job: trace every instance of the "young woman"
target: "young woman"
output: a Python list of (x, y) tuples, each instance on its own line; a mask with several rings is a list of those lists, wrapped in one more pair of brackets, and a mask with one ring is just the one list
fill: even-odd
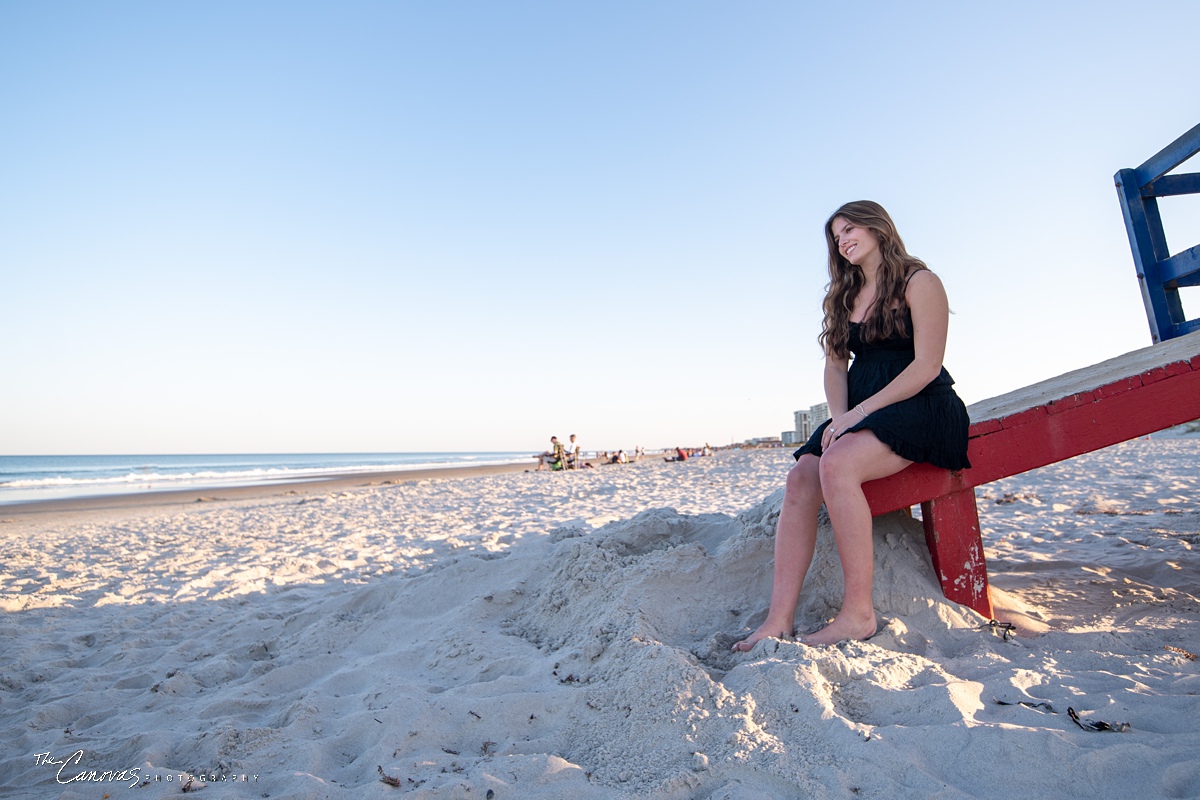
[(859, 201), (841, 206), (826, 223), (830, 280), (824, 302), (824, 323), (818, 340), (825, 353), (824, 385), (831, 419), (822, 424), (795, 454), (797, 462), (789, 473), (776, 533), (772, 596), (766, 621), (732, 649), (746, 652), (764, 637), (790, 638), (803, 581), (814, 554), (819, 506), (825, 502), (845, 578), (843, 607), (830, 624), (800, 639), (805, 644), (820, 645), (873, 636), (877, 625), (872, 596), (873, 570), (872, 517), (861, 484), (896, 473), (916, 460), (951, 470), (967, 468), (968, 415), (942, 363), (948, 326), (948, 301), (940, 279), (921, 261), (908, 254), (891, 218), (877, 202)]

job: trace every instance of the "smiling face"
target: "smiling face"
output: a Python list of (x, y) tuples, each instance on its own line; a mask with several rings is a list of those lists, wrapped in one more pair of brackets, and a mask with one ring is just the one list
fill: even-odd
[(882, 257), (879, 248), (879, 239), (872, 229), (855, 224), (844, 217), (839, 216), (834, 218), (830, 224), (830, 232), (834, 243), (842, 257), (852, 264), (862, 267), (878, 267)]

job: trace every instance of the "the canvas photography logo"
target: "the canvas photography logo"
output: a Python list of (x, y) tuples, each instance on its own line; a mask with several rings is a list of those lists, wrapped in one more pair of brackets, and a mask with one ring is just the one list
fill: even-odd
[(179, 783), (182, 791), (196, 790), (208, 784), (238, 782), (253, 783), (259, 780), (258, 774), (175, 771), (152, 771), (137, 767), (115, 769), (108, 765), (92, 763), (97, 760), (94, 753), (90, 758), (83, 748), (57, 758), (48, 751), (35, 754), (35, 765), (46, 770), (57, 784), (120, 784), (130, 788), (157, 783)]

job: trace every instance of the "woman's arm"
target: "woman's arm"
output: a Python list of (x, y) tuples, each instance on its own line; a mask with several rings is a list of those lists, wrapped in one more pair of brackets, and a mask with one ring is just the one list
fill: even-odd
[(912, 315), (915, 358), (900, 374), (874, 395), (861, 403), (864, 411), (868, 414), (886, 406), (913, 397), (938, 376), (942, 368), (947, 336), (949, 310), (947, 297), (943, 286), (937, 275), (927, 270), (921, 270), (911, 278), (906, 291), (906, 299)]
[(839, 358), (827, 353), (824, 371), (824, 386), (827, 403), (829, 407), (830, 415), (835, 417), (848, 410), (848, 381), (847, 377), (849, 362), (849, 358)]
[[(827, 352), (824, 373), (824, 387), (831, 420), (836, 419), (847, 411), (848, 405), (848, 381), (847, 377), (849, 358), (839, 358)], [(833, 433), (836, 427), (831, 423), (826, 429), (822, 437), (821, 445), (823, 449), (827, 448), (832, 442), (835, 437)]]

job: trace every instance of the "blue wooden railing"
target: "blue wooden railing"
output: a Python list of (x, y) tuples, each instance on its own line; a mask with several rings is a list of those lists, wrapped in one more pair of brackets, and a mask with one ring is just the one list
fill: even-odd
[(1179, 287), (1200, 286), (1200, 244), (1170, 256), (1157, 201), (1159, 197), (1200, 193), (1200, 173), (1170, 175), (1166, 174), (1200, 151), (1200, 126), (1199, 124), (1135, 169), (1122, 169), (1114, 176), (1122, 208), (1153, 340), (1155, 344), (1200, 329), (1200, 318), (1186, 319), (1180, 299)]

